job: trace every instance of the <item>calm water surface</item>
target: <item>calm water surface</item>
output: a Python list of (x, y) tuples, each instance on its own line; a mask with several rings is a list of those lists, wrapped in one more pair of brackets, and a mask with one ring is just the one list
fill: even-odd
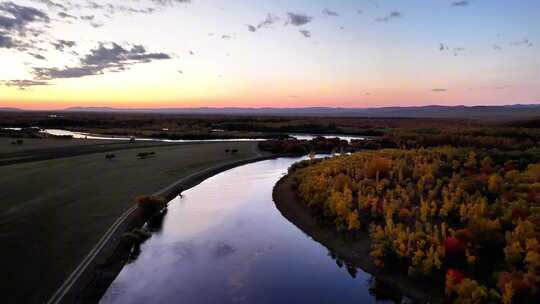
[(381, 289), (370, 275), (334, 259), (325, 247), (314, 241), (283, 217), (276, 208), (272, 200), (272, 189), (275, 183), (298, 158), (281, 158), (251, 164), (235, 168), (208, 179), (199, 185), (185, 192), (183, 198), (177, 198), (172, 201), (162, 223), (155, 227), (153, 236), (142, 245), (140, 255), (131, 263), (126, 265), (104, 296), (100, 303), (371, 303), (376, 302), (376, 288)]

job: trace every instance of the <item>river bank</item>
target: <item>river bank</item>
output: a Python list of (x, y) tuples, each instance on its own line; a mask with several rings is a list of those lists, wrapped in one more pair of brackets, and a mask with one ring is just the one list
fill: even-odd
[(402, 294), (416, 302), (423, 303), (442, 303), (442, 294), (440, 290), (433, 289), (428, 282), (420, 282), (402, 273), (393, 273), (377, 268), (370, 255), (371, 242), (366, 231), (365, 237), (353, 239), (349, 236), (338, 232), (332, 227), (327, 227), (321, 225), (310, 209), (298, 200), (293, 188), (294, 172), (281, 178), (276, 184), (273, 190), (273, 199), (276, 206), (283, 216), (305, 233), (324, 246), (339, 258), (353, 264), (366, 272), (371, 274), (384, 283), (394, 288)]
[[(84, 270), (77, 274), (78, 278), (68, 290), (60, 291), (66, 295), (55, 299), (59, 303), (97, 303), (120, 272), (129, 258), (132, 247), (125, 244), (121, 240), (123, 234), (130, 231), (135, 228), (140, 228), (145, 224), (147, 220), (139, 209), (133, 207), (125, 212), (130, 213), (122, 221), (117, 228), (105, 242), (93, 260)], [(284, 155), (261, 155), (253, 158), (235, 161), (196, 172), (183, 178), (153, 194), (155, 196), (160, 196), (169, 201), (175, 197), (182, 191), (187, 190), (197, 185), (206, 179), (219, 173), (241, 165), (279, 157)]]
[[(154, 193), (158, 190), (196, 172), (231, 162), (253, 158), (261, 155), (256, 142), (219, 142), (157, 146), (135, 149), (119, 149), (112, 152), (116, 157), (108, 160), (102, 152), (0, 166), (0, 183), (2, 187), (0, 194), (0, 242), (4, 245), (0, 258), (8, 262), (4, 268), (5, 275), (0, 278), (0, 283), (10, 292), (5, 300), (10, 303), (45, 303), (88, 254), (115, 221), (134, 205), (133, 199), (139, 195)], [(30, 150), (34, 148), (45, 149), (56, 144), (56, 140), (44, 139), (38, 142), (28, 141), (21, 148)], [(152, 157), (141, 159), (136, 155), (148, 152), (156, 152)], [(234, 154), (225, 150), (238, 150)]]

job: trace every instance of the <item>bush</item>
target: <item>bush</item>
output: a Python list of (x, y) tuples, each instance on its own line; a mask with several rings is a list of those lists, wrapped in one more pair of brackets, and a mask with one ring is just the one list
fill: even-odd
[(123, 234), (122, 237), (123, 241), (124, 241), (130, 244), (140, 244), (146, 240), (147, 239), (151, 237), (150, 233), (144, 230), (139, 228), (135, 228), (129, 232)]
[(153, 150), (152, 152), (141, 152), (137, 154), (137, 157), (140, 159), (144, 159), (148, 157), (153, 156), (156, 154)]
[(167, 204), (166, 200), (164, 198), (156, 196), (138, 196), (135, 200), (138, 207), (138, 208), (142, 209), (145, 213), (153, 214), (158, 212), (165, 208), (166, 208)]

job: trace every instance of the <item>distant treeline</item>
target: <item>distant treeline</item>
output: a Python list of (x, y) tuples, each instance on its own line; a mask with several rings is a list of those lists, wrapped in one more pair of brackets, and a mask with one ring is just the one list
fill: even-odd
[(469, 127), (467, 128), (411, 128), (393, 129), (387, 132), (383, 136), (367, 140), (353, 140), (349, 142), (330, 139), (318, 138), (314, 141), (284, 140), (277, 140), (260, 143), (260, 149), (276, 153), (302, 153), (330, 151), (338, 149), (347, 152), (352, 152), (360, 150), (372, 150), (388, 148), (400, 148), (404, 149), (417, 148), (423, 148), (445, 146), (495, 149), (503, 151), (524, 151), (539, 147), (540, 139), (540, 129), (535, 129), (508, 127), (499, 127), (487, 128)]

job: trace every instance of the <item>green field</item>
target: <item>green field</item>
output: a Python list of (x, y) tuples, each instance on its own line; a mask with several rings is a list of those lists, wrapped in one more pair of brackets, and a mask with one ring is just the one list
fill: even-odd
[[(133, 197), (142, 194), (150, 194), (191, 173), (223, 163), (259, 156), (255, 142), (226, 143), (201, 143), (122, 150), (115, 151), (116, 158), (110, 161), (104, 158), (105, 153), (98, 153), (4, 166), (0, 166), (0, 241), (2, 245), (2, 256), (3, 272), (0, 282), (5, 290), (9, 290), (8, 302), (44, 302), (88, 252), (115, 219), (133, 204)], [(137, 153), (155, 151), (155, 156), (147, 159), (137, 159)], [(225, 153), (225, 149), (239, 149), (238, 154)], [(35, 143), (43, 146), (57, 144), (42, 142)]]

